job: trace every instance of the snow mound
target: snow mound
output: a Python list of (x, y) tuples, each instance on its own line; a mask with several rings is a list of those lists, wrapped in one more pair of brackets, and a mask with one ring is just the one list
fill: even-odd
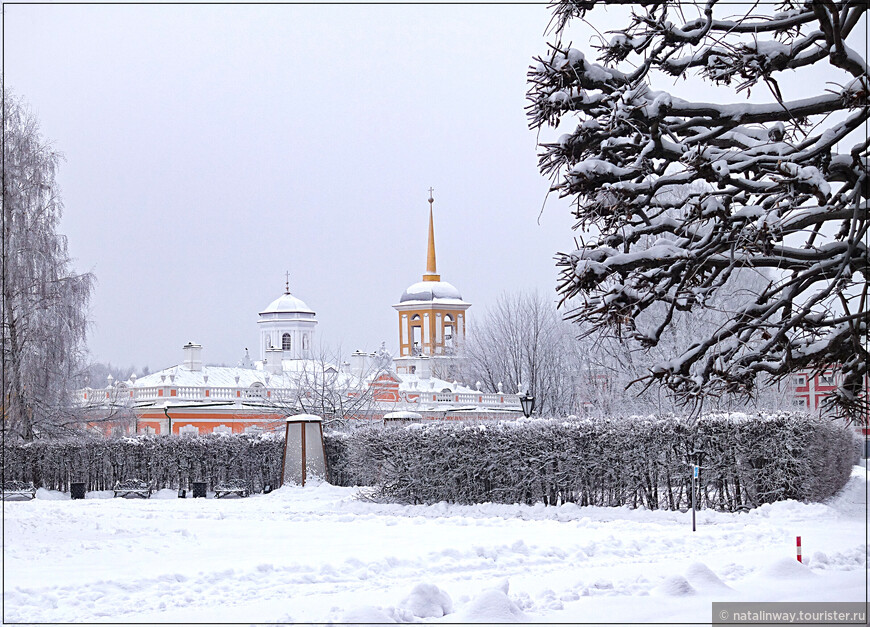
[(114, 492), (111, 490), (103, 490), (99, 491), (94, 490), (90, 491), (86, 491), (85, 496), (86, 499), (110, 499), (114, 498)]
[(845, 517), (864, 517), (867, 510), (867, 489), (866, 470), (861, 466), (854, 466), (851, 477), (839, 493), (828, 501), (827, 505)]
[(415, 586), (408, 597), (403, 600), (399, 606), (411, 612), (415, 617), (424, 618), (440, 618), (452, 612), (453, 608), (452, 601), (448, 594), (433, 584), (421, 583)]
[(775, 579), (801, 579), (815, 576), (807, 566), (798, 561), (794, 558), (787, 558), (783, 557), (776, 561), (762, 571), (762, 574), (768, 578)]
[(35, 497), (36, 499), (49, 500), (69, 500), (70, 496), (62, 492), (52, 490), (48, 490), (44, 488), (39, 488), (36, 490)]
[(508, 583), (506, 579), (498, 588), (486, 590), (472, 600), (468, 604), (457, 616), (456, 622), (485, 623), (502, 623), (529, 622), (530, 618), (507, 596)]
[(699, 562), (695, 562), (689, 566), (685, 573), (687, 581), (696, 589), (710, 592), (732, 590), (734, 590), (722, 581), (706, 564)]
[(817, 551), (812, 554), (811, 562), (814, 568), (826, 568), (830, 566), (830, 560), (824, 552)]
[(377, 624), (393, 624), (397, 621), (380, 608), (372, 606), (361, 606), (363, 607), (354, 608), (345, 612), (342, 617), (339, 624), (346, 625)]
[(652, 590), (652, 594), (659, 596), (664, 596), (681, 597), (694, 595), (698, 593), (693, 586), (683, 577), (679, 575), (674, 575), (666, 579), (663, 583)]
[(829, 554), (823, 552), (817, 551), (813, 553), (811, 560), (805, 562), (806, 566), (819, 570), (829, 569), (846, 571), (864, 568), (867, 561), (867, 545), (862, 544), (842, 552), (836, 552)]
[(159, 499), (178, 499), (178, 494), (176, 490), (168, 488), (164, 488), (157, 491), (152, 494), (152, 498)]

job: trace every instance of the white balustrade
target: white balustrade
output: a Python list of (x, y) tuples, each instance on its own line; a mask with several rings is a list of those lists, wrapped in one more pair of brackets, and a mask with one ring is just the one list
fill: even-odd
[[(259, 400), (278, 403), (283, 399), (296, 399), (299, 391), (293, 388), (243, 387), (175, 386), (167, 385), (144, 387), (114, 387), (108, 390), (87, 388), (80, 390), (78, 397), (83, 404), (95, 404), (125, 402), (158, 402), (167, 400), (180, 401), (231, 401)], [(403, 401), (410, 404), (421, 404), (477, 406), (497, 408), (520, 408), (519, 396), (512, 394), (473, 392), (437, 392), (418, 390), (402, 390), (401, 397)]]

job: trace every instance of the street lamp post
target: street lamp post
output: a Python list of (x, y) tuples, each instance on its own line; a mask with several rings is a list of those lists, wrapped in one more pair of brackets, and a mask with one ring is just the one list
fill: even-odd
[(519, 397), (519, 398), (524, 416), (528, 418), (534, 410), (535, 402), (535, 398), (527, 393)]

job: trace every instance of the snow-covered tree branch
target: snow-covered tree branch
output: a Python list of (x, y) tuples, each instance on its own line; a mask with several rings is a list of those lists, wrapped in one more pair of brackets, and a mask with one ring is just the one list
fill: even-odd
[[(728, 288), (730, 278), (741, 269), (763, 270), (770, 280), (711, 333), (696, 338), (688, 349), (654, 365), (648, 378), (668, 384), (683, 400), (699, 399), (705, 392), (751, 392), (760, 372), (779, 379), (796, 370), (839, 366), (844, 377), (838, 391), (829, 398), (832, 410), (854, 419), (865, 414), (867, 399), (861, 392), (867, 371), (868, 181), (867, 97), (869, 73), (865, 58), (850, 45), (858, 36), (868, 8), (867, 2), (820, 0), (783, 2), (778, 13), (765, 13), (766, 5), (731, 6), (663, 0), (636, 3), (625, 27), (610, 32), (610, 40), (597, 46), (597, 63), (565, 41), (574, 18), (592, 19), (603, 2), (566, 0), (554, 6), (555, 43), (529, 70), (530, 127), (557, 129), (568, 117), (577, 123), (556, 141), (541, 142), (540, 170), (552, 179), (552, 190), (576, 200), (574, 212), (586, 235), (576, 251), (559, 255), (561, 302), (575, 305), (568, 315), (651, 347), (658, 345), (677, 311), (695, 312)], [(692, 79), (712, 101), (688, 99), (652, 86), (674, 84), (674, 77)], [(739, 102), (755, 88), (764, 89), (765, 101)], [(654, 305), (662, 308), (647, 325), (639, 322)]]

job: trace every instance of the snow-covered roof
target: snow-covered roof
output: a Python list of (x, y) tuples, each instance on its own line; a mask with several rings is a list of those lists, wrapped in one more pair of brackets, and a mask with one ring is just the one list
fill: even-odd
[(422, 415), (416, 412), (408, 411), (397, 411), (386, 413), (383, 417), (384, 420), (422, 420)]
[(414, 301), (433, 302), (433, 301), (445, 304), (465, 304), (459, 291), (452, 284), (442, 281), (422, 281), (409, 286), (402, 295), (400, 299), (400, 303), (412, 302)]
[(434, 392), (439, 393), (445, 390), (452, 393), (475, 393), (478, 391), (458, 383), (456, 384), (439, 378), (431, 377), (424, 378), (420, 377), (416, 374), (404, 373), (400, 376), (401, 380), (399, 386), (399, 390), (405, 392)]
[[(166, 385), (215, 388), (224, 387), (250, 387), (257, 383), (274, 388), (295, 387), (303, 377), (317, 373), (318, 375), (335, 368), (316, 360), (282, 360), (283, 372), (278, 374), (272, 373), (262, 367), (262, 362), (257, 362), (254, 369), (241, 367), (203, 366), (201, 370), (192, 370), (180, 364), (139, 378), (134, 382), (126, 382), (127, 386), (137, 388), (153, 387)], [(337, 384), (351, 386), (357, 383), (356, 377), (349, 373), (336, 373)]]
[(277, 313), (305, 313), (314, 314), (315, 312), (308, 307), (302, 300), (289, 293), (285, 293), (268, 305), (260, 314)]
[(288, 416), (285, 420), (287, 422), (322, 422), (322, 418), (318, 416), (311, 414), (304, 414), (297, 414), (292, 416)]

